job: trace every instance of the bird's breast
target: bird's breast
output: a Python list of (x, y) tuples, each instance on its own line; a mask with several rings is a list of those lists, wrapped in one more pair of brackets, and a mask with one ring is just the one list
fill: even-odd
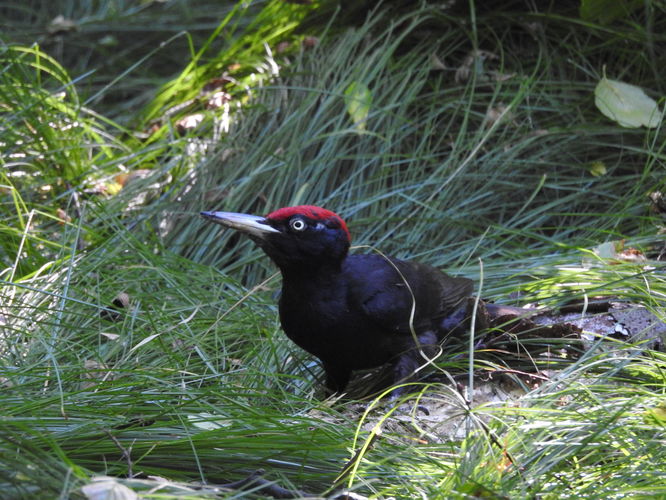
[(304, 287), (298, 287), (294, 290), (284, 285), (280, 303), (280, 317), (283, 330), (291, 340), (305, 350), (326, 362), (344, 365), (354, 369), (375, 367), (385, 363), (396, 352), (402, 350), (402, 339), (391, 332), (387, 332), (377, 325), (368, 321), (364, 315), (360, 304), (354, 304), (345, 286), (323, 287), (311, 288), (306, 292)]
[(285, 287), (280, 302), (280, 314), (281, 322), (286, 334), (295, 342), (308, 350), (303, 344), (310, 344), (309, 339), (316, 344), (326, 344), (328, 337), (333, 337), (344, 334), (350, 320), (351, 311), (346, 296), (346, 292), (342, 287), (332, 290), (328, 289), (292, 290)]

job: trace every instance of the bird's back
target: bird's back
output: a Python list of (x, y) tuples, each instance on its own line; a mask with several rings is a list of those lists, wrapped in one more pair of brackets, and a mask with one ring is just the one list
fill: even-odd
[(367, 255), (351, 255), (346, 259), (344, 269), (351, 282), (356, 301), (362, 304), (367, 317), (381, 324), (386, 330), (406, 334), (411, 333), (410, 323), (415, 330), (432, 329), (437, 330), (441, 320), (456, 310), (473, 291), (473, 283), (470, 279), (452, 277), (427, 264), (390, 258), (375, 254)]

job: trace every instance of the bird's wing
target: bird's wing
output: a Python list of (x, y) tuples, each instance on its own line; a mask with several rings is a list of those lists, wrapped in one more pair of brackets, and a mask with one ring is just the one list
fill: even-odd
[(472, 292), (473, 284), (469, 279), (451, 277), (432, 267), (421, 263), (392, 259), (388, 261), (380, 255), (354, 255), (347, 258), (348, 264), (345, 270), (350, 276), (352, 285), (350, 292), (353, 296), (354, 303), (360, 304), (364, 314), (375, 323), (390, 331), (401, 333), (411, 333), (410, 322), (417, 332), (429, 329), (458, 308)]

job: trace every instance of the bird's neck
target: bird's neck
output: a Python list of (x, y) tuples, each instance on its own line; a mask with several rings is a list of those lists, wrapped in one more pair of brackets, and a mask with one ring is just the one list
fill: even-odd
[(283, 315), (289, 316), (293, 319), (292, 312), (297, 315), (306, 314), (302, 311), (313, 311), (313, 306), (317, 310), (332, 300), (336, 301), (340, 294), (346, 295), (346, 285), (345, 280), (341, 278), (342, 271), (340, 264), (320, 266), (315, 268), (293, 268), (281, 269), (282, 279), (282, 291), (280, 301), (281, 320), (286, 321)]
[(315, 283), (323, 280), (327, 281), (337, 276), (341, 273), (342, 261), (330, 261), (308, 262), (279, 266), (282, 273), (284, 284), (307, 283)]

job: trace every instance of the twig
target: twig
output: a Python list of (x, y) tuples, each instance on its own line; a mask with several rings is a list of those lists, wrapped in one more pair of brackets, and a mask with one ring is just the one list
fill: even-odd
[(131, 445), (128, 449), (122, 446), (122, 445), (116, 437), (107, 430), (104, 431), (118, 448), (122, 452), (122, 457), (127, 461), (128, 473), (128, 477), (130, 478), (134, 477), (133, 470), (133, 466), (131, 458), (131, 451), (132, 449)]

